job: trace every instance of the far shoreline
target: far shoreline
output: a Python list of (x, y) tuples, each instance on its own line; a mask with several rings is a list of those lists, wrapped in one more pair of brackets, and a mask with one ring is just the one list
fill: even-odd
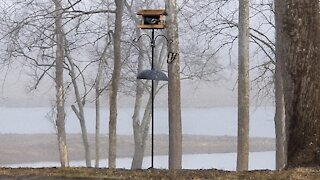
[[(59, 162), (59, 153), (57, 147), (57, 140), (55, 134), (45, 134), (0, 134), (0, 139), (3, 148), (0, 149), (0, 165), (28, 163), (41, 162)], [(237, 138), (233, 136), (221, 136), (197, 135), (183, 134), (183, 154), (201, 154), (224, 153), (232, 153), (236, 152), (237, 146)], [(84, 153), (81, 134), (67, 134), (67, 139), (70, 161), (79, 161), (84, 160)], [(117, 158), (129, 158), (133, 156), (134, 144), (132, 135), (118, 135), (118, 139)], [(274, 138), (263, 138), (258, 137), (254, 138), (250, 138), (250, 152), (275, 151), (275, 142)], [(155, 155), (168, 155), (168, 135), (155, 135)], [(108, 136), (104, 134), (101, 135), (100, 154), (100, 159), (107, 159)], [(93, 133), (88, 135), (90, 146), (92, 159), (94, 159), (95, 146), (94, 141), (95, 137)], [(150, 153), (150, 143), (149, 138), (146, 144), (145, 157)]]

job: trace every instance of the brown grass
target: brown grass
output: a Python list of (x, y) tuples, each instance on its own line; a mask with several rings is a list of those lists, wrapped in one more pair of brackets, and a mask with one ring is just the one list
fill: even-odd
[(268, 179), (275, 179), (273, 180), (286, 179), (300, 180), (309, 179), (320, 179), (320, 168), (302, 168), (280, 171), (274, 171), (264, 170), (244, 172), (234, 172), (217, 170), (213, 169), (209, 170), (173, 170), (175, 171), (157, 169), (147, 170), (133, 170), (135, 171), (120, 169), (113, 170), (111, 169), (77, 168), (40, 168), (38, 169), (22, 168), (13, 169), (9, 168), (2, 168), (0, 171), (0, 179), (22, 179), (26, 180), (55, 179), (126, 179), (199, 179), (240, 179), (238, 180), (247, 179), (257, 179), (261, 180)]

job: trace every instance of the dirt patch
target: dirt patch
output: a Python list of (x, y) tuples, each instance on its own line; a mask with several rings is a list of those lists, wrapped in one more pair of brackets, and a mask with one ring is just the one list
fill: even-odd
[(318, 179), (320, 176), (320, 168), (302, 168), (280, 171), (272, 171), (266, 170), (243, 172), (237, 172), (223, 171), (214, 169), (206, 170), (175, 170), (175, 171), (155, 169), (149, 170), (134, 170), (136, 171), (119, 169), (114, 170), (110, 169), (79, 168), (40, 168), (38, 169), (22, 168), (13, 169), (9, 168), (2, 168), (0, 171), (0, 179), (9, 179), (38, 180), (42, 179), (51, 180), (62, 179), (60, 180), (77, 179), (173, 179), (175, 180), (182, 179), (254, 179), (264, 180), (265, 179), (277, 179), (275, 180), (284, 179)]

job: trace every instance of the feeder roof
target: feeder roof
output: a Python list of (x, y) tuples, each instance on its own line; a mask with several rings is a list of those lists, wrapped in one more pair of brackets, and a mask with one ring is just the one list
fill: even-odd
[(138, 11), (137, 15), (144, 15), (142, 16), (147, 15), (167, 15), (166, 11), (164, 10), (166, 9), (145, 9)]

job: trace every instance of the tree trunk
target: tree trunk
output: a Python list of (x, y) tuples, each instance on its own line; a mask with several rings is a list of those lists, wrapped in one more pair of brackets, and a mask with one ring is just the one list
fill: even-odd
[(177, 13), (177, 9), (178, 9), (176, 0), (166, 0), (165, 2), (166, 6), (166, 10), (168, 15), (167, 17), (168, 19), (166, 23), (167, 25), (167, 38), (173, 41), (168, 44), (168, 52), (178, 53), (174, 61), (168, 64), (168, 76), (169, 80), (168, 85), (168, 97), (169, 119), (169, 169), (182, 169), (182, 136), (181, 113), (181, 107), (180, 76), (180, 72), (179, 37), (178, 28)]
[[(95, 168), (99, 168), (100, 160), (100, 80), (97, 80), (96, 83), (95, 88), (96, 92), (95, 93), (96, 97), (95, 104), (96, 122), (95, 133)], [(100, 79), (101, 75), (100, 71), (101, 71), (99, 66), (98, 75), (97, 79)]]
[[(136, 89), (136, 96), (134, 109), (134, 113), (132, 118), (133, 122), (134, 142), (134, 154), (131, 166), (131, 169), (141, 169), (143, 161), (146, 144), (146, 142), (148, 135), (151, 117), (151, 109), (152, 95), (150, 92), (148, 102), (145, 108), (144, 114), (142, 119), (140, 122), (140, 115), (142, 99), (144, 91), (143, 85), (142, 81), (137, 79), (136, 84), (137, 82)], [(141, 72), (143, 70), (144, 52), (144, 46), (142, 41), (139, 41), (138, 44), (139, 49), (138, 64), (137, 72)], [(136, 17), (136, 13), (133, 13), (130, 5), (126, 2), (126, 6), (132, 17), (137, 24), (141, 21)], [(160, 61), (161, 57), (155, 58), (160, 60), (154, 62), (157, 70), (160, 65)], [(136, 36), (139, 37), (141, 36), (141, 32), (140, 28), (136, 28)], [(154, 89), (157, 89), (158, 85), (157, 81), (154, 86)], [(163, 45), (163, 51), (165, 49)]]
[(88, 167), (92, 167), (91, 166), (90, 147), (89, 146), (87, 131), (85, 120), (84, 111), (84, 103), (81, 99), (81, 98), (77, 82), (76, 80), (75, 67), (74, 63), (69, 52), (67, 51), (66, 50), (66, 55), (70, 65), (70, 69), (69, 73), (71, 77), (73, 86), (74, 88), (75, 95), (78, 108), (78, 110), (73, 104), (71, 107), (74, 112), (79, 120), (80, 124), (82, 137), (85, 153), (86, 166)]
[(249, 0), (239, 0), (239, 37), (238, 42), (239, 40), (238, 61), (238, 100), (238, 133), (237, 166), (237, 171), (244, 171), (248, 170), (249, 160), (249, 112), (250, 102), (249, 95), (250, 91), (249, 76)]
[(99, 63), (98, 71), (97, 76), (95, 83), (95, 94), (96, 98), (95, 103), (96, 123), (95, 132), (95, 167), (98, 168), (100, 163), (100, 120), (100, 104), (101, 88), (100, 90), (102, 76), (103, 74), (104, 65), (107, 64), (106, 55), (107, 57), (107, 50), (110, 44), (110, 42), (105, 42), (107, 43), (102, 53)]
[(65, 103), (64, 80), (63, 79), (64, 59), (65, 55), (64, 46), (65, 45), (64, 40), (62, 17), (62, 13), (63, 13), (62, 7), (61, 0), (53, 0), (55, 5), (55, 30), (57, 47), (56, 50), (56, 77), (55, 79), (57, 95), (56, 93), (57, 118), (56, 120), (58, 141), (59, 147), (60, 159), (61, 167), (68, 167), (69, 165), (68, 152), (67, 147), (65, 127), (65, 113), (64, 109)]
[[(142, 167), (143, 160), (145, 149), (147, 137), (148, 137), (149, 127), (151, 119), (151, 106), (152, 98), (151, 94), (150, 94), (148, 102), (146, 106), (141, 125), (140, 123), (136, 118), (133, 118), (134, 122), (133, 126), (134, 126), (134, 142), (135, 147), (134, 150), (134, 154), (131, 169), (141, 169)], [(136, 114), (134, 114), (134, 117), (135, 117)]]
[[(140, 117), (139, 116), (141, 108), (142, 98), (144, 90), (143, 87), (141, 80), (137, 79), (136, 82), (137, 83), (136, 88), (136, 96), (134, 109), (134, 113), (132, 118), (133, 122), (134, 142), (134, 154), (131, 166), (131, 169), (141, 169), (142, 167), (143, 160), (145, 149), (145, 140), (147, 139), (144, 139), (145, 133), (148, 134), (149, 129), (150, 119), (151, 114), (150, 109), (151, 103), (150, 99), (145, 111), (145, 114), (142, 121), (140, 121)], [(139, 41), (138, 47), (140, 47), (138, 59), (138, 67), (137, 72), (141, 72), (143, 68), (143, 45), (141, 41)], [(146, 125), (148, 126), (147, 131), (147, 132), (143, 132), (143, 130), (142, 123), (145, 120), (149, 121)], [(137, 28), (137, 36), (139, 37), (141, 34), (141, 30)]]
[(280, 63), (276, 63), (275, 78), (275, 107), (276, 105), (275, 113), (274, 122), (275, 120), (275, 125), (276, 145), (276, 169), (279, 170), (283, 169), (285, 166), (286, 161), (285, 154), (286, 150), (285, 133), (285, 114), (284, 99), (283, 94), (282, 79), (280, 67)]
[[(143, 161), (146, 144), (146, 142), (148, 135), (151, 117), (152, 99), (152, 95), (150, 91), (149, 98), (149, 99), (145, 108), (144, 114), (142, 120), (140, 121), (139, 115), (141, 107), (141, 103), (143, 92), (143, 88), (140, 80), (138, 80), (137, 85), (137, 89), (135, 106), (133, 118), (134, 143), (135, 146), (133, 159), (131, 169), (141, 169)], [(153, 83), (155, 91), (158, 87), (158, 80)], [(142, 68), (142, 65), (140, 69), (138, 66), (138, 72), (140, 72)], [(142, 57), (141, 59), (141, 65), (143, 64)], [(156, 62), (155, 64), (157, 67), (159, 63)], [(155, 98), (156, 94), (154, 94)], [(143, 46), (138, 46), (141, 47)]]
[(103, 63), (105, 62), (100, 61), (99, 65), (98, 70), (97, 78), (95, 82), (95, 97), (96, 95), (95, 102), (95, 107), (96, 119), (95, 136), (95, 168), (99, 168), (100, 158), (100, 95), (101, 95), (100, 91), (100, 87), (102, 75), (103, 69)]
[(284, 4), (281, 4), (280, 11), (282, 17), (281, 22), (283, 24), (278, 31), (281, 37), (282, 67), (286, 116), (287, 140), (288, 144), (287, 149), (287, 167), (306, 167), (319, 166), (320, 162), (320, 83), (319, 79), (320, 75), (320, 46), (319, 42), (320, 34), (319, 29), (320, 25), (319, 10), (319, 1), (301, 0), (297, 1), (285, 0)]
[(275, 74), (275, 107), (276, 107), (274, 120), (275, 122), (276, 145), (276, 170), (280, 170), (284, 168), (286, 163), (286, 148), (285, 127), (285, 106), (284, 102), (283, 85), (281, 72), (281, 56), (282, 54), (280, 50), (281, 50), (281, 38), (278, 30), (282, 26), (281, 21), (279, 14), (278, 7), (279, 9), (279, 4), (285, 2), (283, 1), (275, 1), (275, 22), (277, 30), (276, 31), (276, 50), (275, 55), (276, 59)]
[(116, 149), (117, 139), (116, 134), (117, 114), (117, 97), (119, 86), (120, 77), (121, 69), (121, 40), (122, 24), (122, 20), (124, 4), (124, 0), (115, 0), (116, 8), (115, 26), (114, 35), (114, 67), (112, 77), (111, 87), (110, 94), (110, 106), (109, 127), (109, 147), (108, 164), (109, 168), (116, 168), (116, 153), (117, 147)]
[[(145, 143), (143, 143), (143, 138), (142, 140), (143, 133), (141, 130), (141, 126), (139, 114), (140, 114), (142, 100), (143, 92), (143, 85), (141, 81), (142, 80), (137, 80), (136, 92), (136, 96), (134, 109), (134, 113), (132, 118), (133, 122), (134, 142), (135, 149), (134, 150), (134, 154), (132, 162), (131, 169), (141, 169), (142, 167), (143, 158), (145, 149)], [(142, 69), (140, 68), (139, 67), (141, 63), (142, 65), (142, 60), (141, 62), (139, 57), (139, 61), (138, 69)], [(151, 114), (150, 111), (148, 116), (152, 115)], [(138, 71), (139, 72), (142, 70)], [(148, 109), (151, 107), (147, 108)]]

